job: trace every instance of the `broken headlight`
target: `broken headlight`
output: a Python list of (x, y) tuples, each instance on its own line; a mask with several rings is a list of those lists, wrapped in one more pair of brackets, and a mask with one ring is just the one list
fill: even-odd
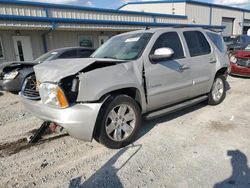
[(230, 62), (235, 64), (236, 62), (237, 64), (237, 57), (234, 55), (233, 54), (230, 58)]
[(41, 83), (39, 87), (39, 91), (41, 98), (41, 99), (44, 104), (58, 107), (63, 108), (67, 108), (69, 105), (67, 100), (62, 89), (57, 84), (51, 83)]
[(9, 72), (4, 74), (3, 79), (6, 80), (11, 80), (16, 78), (16, 76), (20, 73), (16, 70)]

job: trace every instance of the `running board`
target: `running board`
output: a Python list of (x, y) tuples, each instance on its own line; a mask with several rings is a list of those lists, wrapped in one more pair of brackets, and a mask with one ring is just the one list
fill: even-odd
[(191, 100), (185, 101), (185, 102), (174, 105), (160, 110), (152, 112), (144, 116), (146, 120), (148, 120), (162, 116), (167, 114), (172, 113), (179, 110), (192, 106), (206, 100), (208, 97), (206, 94), (205, 96), (201, 96), (197, 98)]

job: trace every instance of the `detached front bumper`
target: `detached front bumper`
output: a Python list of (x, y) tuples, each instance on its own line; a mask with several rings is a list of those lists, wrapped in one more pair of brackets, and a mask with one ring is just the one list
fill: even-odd
[(40, 101), (35, 101), (26, 99), (22, 97), (21, 96), (21, 101), (22, 101), (26, 109), (32, 114), (40, 119), (47, 121), (52, 121), (66, 129), (69, 134), (73, 137), (83, 140), (87, 141), (91, 141), (93, 136), (93, 132), (95, 127), (97, 117), (99, 112), (102, 105), (102, 103), (96, 103), (76, 104), (74, 105), (65, 109), (59, 109), (50, 107), (45, 105)]

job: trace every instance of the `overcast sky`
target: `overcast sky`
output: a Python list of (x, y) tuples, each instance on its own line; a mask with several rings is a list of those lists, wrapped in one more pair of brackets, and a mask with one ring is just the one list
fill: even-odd
[[(85, 6), (93, 7), (106, 8), (110, 8), (115, 9), (127, 2), (144, 1), (153, 1), (151, 0), (52, 0), (54, 1), (48, 0), (25, 0), (27, 1), (46, 2), (51, 3), (70, 4), (75, 4)], [(198, 0), (200, 1), (207, 2), (218, 3), (216, 4), (226, 5), (244, 8), (250, 9), (250, 0)]]

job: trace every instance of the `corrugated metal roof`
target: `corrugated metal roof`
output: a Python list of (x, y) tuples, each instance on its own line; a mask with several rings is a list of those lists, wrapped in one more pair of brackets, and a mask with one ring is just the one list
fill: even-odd
[(136, 15), (155, 16), (171, 17), (180, 18), (186, 18), (186, 16), (181, 15), (163, 14), (153, 13), (149, 13), (133, 11), (129, 11), (112, 9), (108, 9), (98, 8), (88, 7), (73, 5), (62, 4), (46, 3), (41, 2), (25, 1), (7, 0), (0, 0), (0, 4), (4, 4), (23, 5), (35, 6), (51, 8), (71, 9), (79, 10), (92, 11), (111, 13), (128, 14)]
[(196, 1), (192, 0), (162, 0), (160, 1), (151, 1), (135, 2), (130, 2), (126, 3), (118, 8), (118, 10), (127, 5), (134, 4), (147, 4), (164, 3), (181, 3), (185, 2), (186, 3), (202, 5), (211, 7), (215, 7), (227, 9), (235, 10), (239, 11), (250, 12), (250, 10), (248, 9), (241, 8), (229, 6), (217, 4), (205, 2)]

